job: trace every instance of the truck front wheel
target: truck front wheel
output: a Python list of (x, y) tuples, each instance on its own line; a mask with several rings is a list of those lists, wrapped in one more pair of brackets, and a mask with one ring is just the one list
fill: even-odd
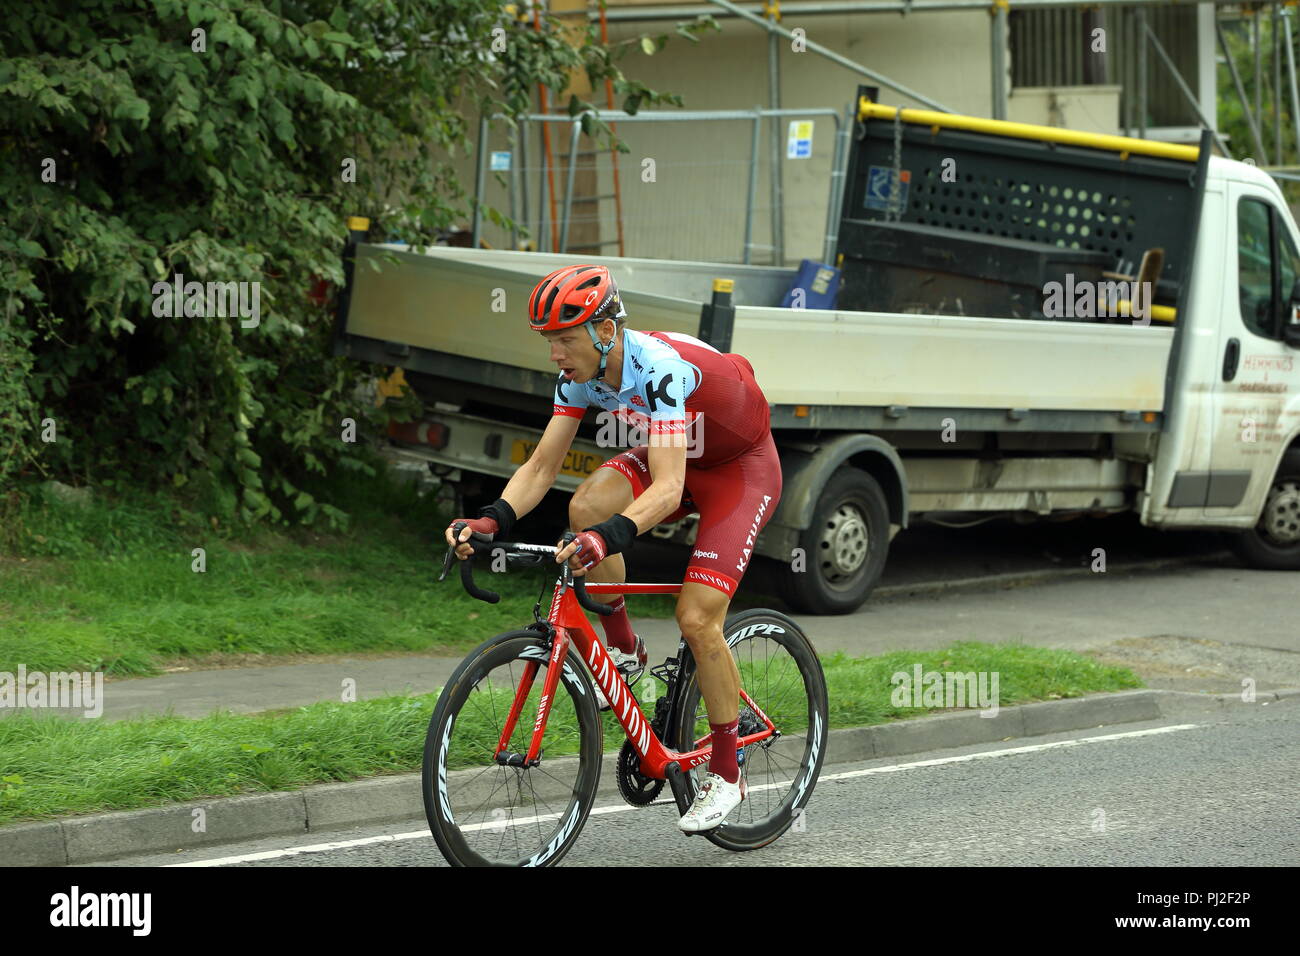
[(1231, 547), (1246, 565), (1253, 568), (1275, 570), (1300, 570), (1300, 449), (1293, 449), (1285, 453), (1261, 513), (1259, 523), (1249, 531), (1229, 536)]
[(798, 543), (801, 553), (777, 569), (782, 596), (796, 610), (814, 614), (839, 614), (851, 612), (862, 605), (878, 581), (884, 566), (890, 537), (887, 501), (879, 485), (871, 475), (857, 468), (845, 466), (835, 471), (821, 493), (810, 526), (800, 532)]

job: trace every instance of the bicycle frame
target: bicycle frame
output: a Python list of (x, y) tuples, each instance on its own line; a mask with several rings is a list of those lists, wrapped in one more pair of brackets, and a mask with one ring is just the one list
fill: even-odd
[[(581, 607), (566, 574), (557, 583), (547, 620), (553, 630), (551, 653), (528, 752), (523, 761), (524, 766), (534, 766), (539, 759), (542, 738), (570, 644), (574, 645), (608, 701), (612, 712), (641, 759), (641, 774), (652, 779), (669, 779), (669, 772), (689, 770), (709, 759), (712, 751), (710, 734), (695, 741), (695, 749), (681, 753), (666, 748), (643, 713), (633, 692), (616, 668)], [(496, 762), (506, 750), (540, 665), (536, 660), (527, 662), (494, 755)], [(586, 585), (587, 594), (680, 594), (681, 584), (590, 583)], [(765, 726), (765, 730), (740, 737), (736, 746), (743, 747), (766, 739), (777, 733), (774, 724), (742, 688), (739, 695)]]

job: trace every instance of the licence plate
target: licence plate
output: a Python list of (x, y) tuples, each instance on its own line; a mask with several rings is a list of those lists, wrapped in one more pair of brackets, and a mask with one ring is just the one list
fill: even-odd
[[(573, 477), (584, 479), (590, 475), (602, 464), (604, 459), (600, 455), (569, 449), (561, 466), (561, 473)], [(517, 439), (513, 441), (511, 459), (512, 463), (521, 464), (528, 460), (539, 442), (529, 440)]]

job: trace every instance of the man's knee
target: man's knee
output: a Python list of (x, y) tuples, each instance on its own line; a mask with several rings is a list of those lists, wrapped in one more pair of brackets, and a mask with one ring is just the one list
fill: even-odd
[(601, 522), (626, 509), (631, 502), (631, 493), (625, 478), (604, 468), (604, 475), (599, 468), (596, 473), (583, 482), (571, 497), (569, 508), (570, 527), (577, 530)]
[(698, 638), (707, 637), (711, 630), (719, 630), (721, 625), (714, 616), (705, 609), (694, 606), (679, 607), (676, 612), (676, 621), (681, 632), (689, 643)]

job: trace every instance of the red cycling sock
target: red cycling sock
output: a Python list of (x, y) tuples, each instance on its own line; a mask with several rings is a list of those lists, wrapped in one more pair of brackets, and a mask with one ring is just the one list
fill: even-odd
[(630, 627), (630, 622), (626, 611), (624, 598), (620, 595), (617, 600), (610, 605), (614, 608), (614, 613), (600, 618), (606, 636), (607, 642), (624, 653), (632, 653), (636, 645), (636, 638)]
[(728, 782), (734, 784), (738, 782), (740, 774), (737, 760), (738, 718), (726, 724), (718, 724), (710, 723), (712, 751), (707, 771), (720, 775)]

